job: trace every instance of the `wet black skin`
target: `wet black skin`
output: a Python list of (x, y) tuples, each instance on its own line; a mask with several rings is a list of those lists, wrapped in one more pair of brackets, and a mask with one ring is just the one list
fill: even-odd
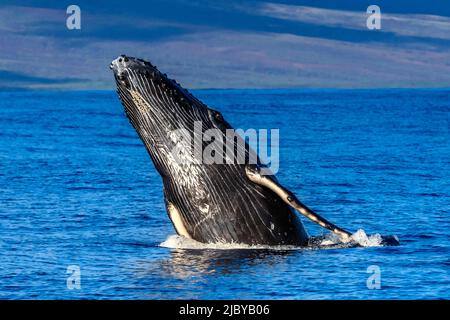
[[(127, 116), (143, 142), (163, 182), (166, 205), (170, 204), (175, 207), (187, 232), (191, 238), (204, 243), (212, 243), (216, 242), (273, 245), (307, 245), (308, 237), (300, 220), (288, 206), (270, 190), (254, 183), (247, 178), (244, 164), (215, 164), (195, 163), (179, 164), (174, 161), (171, 152), (177, 144), (170, 135), (173, 130), (184, 128), (193, 134), (194, 121), (202, 121), (202, 131), (212, 128), (218, 128), (224, 133), (227, 128), (232, 128), (220, 113), (208, 107), (175, 82), (160, 72), (150, 62), (122, 55), (113, 61), (111, 65), (117, 85), (117, 90)], [(191, 156), (193, 152), (193, 147), (187, 147), (182, 150), (182, 155)], [(211, 142), (202, 142), (204, 147)]]

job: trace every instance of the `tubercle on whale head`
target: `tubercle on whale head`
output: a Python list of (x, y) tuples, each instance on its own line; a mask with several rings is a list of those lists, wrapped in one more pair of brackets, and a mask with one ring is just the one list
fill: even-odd
[[(207, 107), (200, 101), (193, 96), (188, 90), (184, 88), (175, 80), (168, 78), (167, 74), (160, 72), (155, 65), (148, 61), (142, 59), (124, 55), (122, 54), (111, 62), (110, 67), (114, 74), (117, 86), (123, 89), (133, 90), (139, 92), (143, 90), (152, 91), (152, 89), (157, 90), (160, 95), (165, 94), (172, 97), (174, 101), (183, 106), (187, 107), (191, 104), (197, 107)], [(151, 84), (145, 82), (151, 82)]]

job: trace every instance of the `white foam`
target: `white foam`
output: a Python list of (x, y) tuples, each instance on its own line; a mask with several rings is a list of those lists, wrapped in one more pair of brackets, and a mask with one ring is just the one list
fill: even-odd
[(382, 246), (382, 238), (380, 234), (376, 234), (368, 236), (363, 229), (358, 229), (351, 237), (353, 241), (354, 241), (363, 247), (373, 247)]
[(299, 249), (295, 246), (286, 246), (252, 245), (245, 244), (239, 243), (228, 243), (224, 242), (208, 243), (203, 243), (177, 235), (171, 235), (164, 241), (159, 246), (174, 249), (208, 249), (223, 250), (246, 249), (257, 249), (284, 250), (288, 250)]
[(273, 246), (267, 245), (250, 245), (239, 243), (227, 243), (223, 242), (209, 243), (203, 243), (177, 235), (171, 235), (163, 242), (158, 246), (174, 249), (211, 249), (218, 250), (253, 249), (287, 250), (310, 249), (342, 248), (354, 246), (371, 247), (382, 246), (382, 239), (380, 234), (377, 234), (368, 236), (364, 230), (360, 229), (352, 235), (350, 241), (342, 242), (339, 238), (332, 234), (328, 234), (324, 236), (318, 241), (310, 247), (302, 247), (286, 245)]
[(335, 246), (348, 247), (357, 245), (363, 247), (372, 247), (383, 246), (382, 242), (382, 238), (380, 234), (376, 234), (368, 236), (363, 229), (360, 229), (351, 235), (350, 239), (346, 241), (343, 241), (333, 234), (324, 235), (320, 242), (318, 242), (318, 247), (329, 246)]

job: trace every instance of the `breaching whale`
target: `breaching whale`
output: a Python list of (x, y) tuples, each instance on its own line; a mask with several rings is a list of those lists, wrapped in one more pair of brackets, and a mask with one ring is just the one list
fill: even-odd
[[(187, 135), (193, 135), (195, 123), (201, 123), (200, 129), (204, 132), (209, 129), (217, 129), (225, 135), (225, 131), (232, 128), (221, 113), (207, 106), (176, 82), (165, 75), (149, 62), (137, 58), (121, 55), (111, 63), (110, 67), (113, 71), (117, 87), (117, 91), (127, 116), (141, 139), (162, 179), (164, 196), (167, 212), (178, 234), (203, 243), (227, 243), (307, 246), (310, 238), (299, 217), (293, 209), (332, 232), (346, 242), (350, 239), (351, 234), (316, 214), (297, 199), (295, 195), (282, 186), (273, 175), (262, 174), (259, 158), (255, 163), (240, 162), (228, 159), (222, 163), (206, 163), (194, 160), (192, 144), (183, 144), (182, 137), (173, 133), (181, 130)], [(243, 145), (246, 161), (254, 152), (246, 142), (238, 137), (232, 143), (236, 149)], [(230, 156), (224, 152), (223, 157)], [(173, 150), (177, 150), (176, 157)]]

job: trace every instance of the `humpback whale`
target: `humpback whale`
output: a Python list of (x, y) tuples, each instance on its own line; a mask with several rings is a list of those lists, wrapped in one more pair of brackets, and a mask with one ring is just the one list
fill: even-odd
[[(149, 62), (141, 59), (121, 55), (111, 63), (110, 67), (113, 71), (118, 93), (126, 114), (146, 148), (150, 157), (162, 179), (165, 204), (168, 215), (179, 235), (205, 243), (236, 243), (254, 245), (284, 245), (307, 246), (310, 238), (299, 217), (294, 210), (332, 232), (346, 242), (350, 239), (351, 234), (316, 214), (297, 199), (295, 195), (281, 185), (273, 175), (262, 173), (262, 167), (259, 157), (255, 164), (248, 161), (255, 153), (246, 141), (237, 139), (232, 142), (234, 147), (244, 146), (245, 159), (244, 163), (228, 159), (222, 163), (207, 163), (195, 160), (191, 144), (183, 142), (183, 137), (172, 134), (181, 129), (187, 137), (193, 134), (195, 123), (201, 123), (200, 129), (204, 132), (214, 128), (224, 135), (227, 129), (233, 129), (220, 112), (208, 107), (174, 80), (170, 79)], [(230, 157), (225, 152), (219, 156)], [(175, 157), (173, 150), (178, 150)], [(203, 147), (206, 142), (200, 141)]]

